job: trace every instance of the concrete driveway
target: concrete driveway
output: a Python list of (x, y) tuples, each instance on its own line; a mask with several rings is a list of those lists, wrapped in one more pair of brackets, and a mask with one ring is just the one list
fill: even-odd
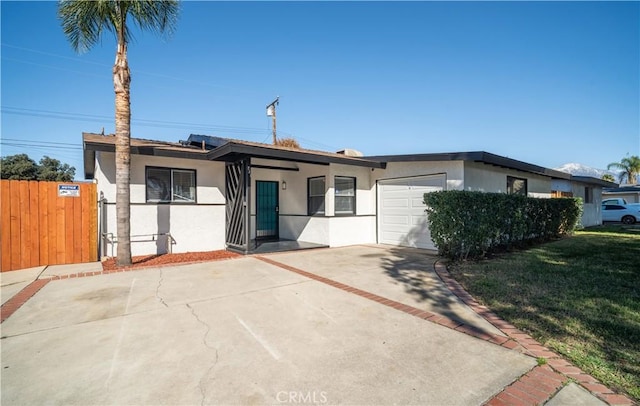
[[(439, 325), (263, 261), (256, 257), (51, 281), (2, 324), (2, 361), (1, 404), (26, 404), (440, 404), (480, 405), (536, 365), (535, 359)], [(407, 250), (360, 246), (263, 255), (269, 259), (327, 277), (418, 308), (441, 313), (489, 331), (493, 328), (452, 297), (428, 270), (435, 258)], [(41, 276), (63, 272), (60, 267), (43, 271)]]

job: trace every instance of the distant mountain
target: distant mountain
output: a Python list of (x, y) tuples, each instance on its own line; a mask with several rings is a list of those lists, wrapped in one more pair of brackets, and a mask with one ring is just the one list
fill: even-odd
[(617, 179), (618, 173), (607, 170), (594, 168), (578, 163), (568, 163), (554, 169), (559, 171), (568, 173), (572, 175), (579, 176), (587, 176), (597, 178), (601, 178), (605, 174), (610, 174)]

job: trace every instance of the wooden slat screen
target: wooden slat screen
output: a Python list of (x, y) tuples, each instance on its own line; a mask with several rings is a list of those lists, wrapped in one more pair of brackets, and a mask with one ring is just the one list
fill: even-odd
[[(97, 261), (97, 189), (94, 183), (70, 183), (9, 180), (0, 180), (0, 235), (1, 245), (0, 271), (6, 271), (48, 265), (77, 263)], [(58, 196), (59, 185), (77, 185), (79, 189), (79, 196)]]

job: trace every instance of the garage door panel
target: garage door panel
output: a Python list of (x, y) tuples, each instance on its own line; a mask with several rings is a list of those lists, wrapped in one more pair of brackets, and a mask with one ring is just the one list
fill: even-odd
[(385, 185), (386, 187), (387, 192), (391, 193), (396, 192), (403, 192), (407, 190), (408, 188), (408, 182), (403, 182), (405, 183), (399, 182), (401, 183), (397, 183)]
[(405, 197), (401, 197), (403, 198), (387, 198), (383, 199), (383, 207), (388, 208), (405, 208), (409, 207), (409, 201), (410, 200)]
[(426, 209), (426, 205), (425, 205), (423, 200), (423, 196), (421, 193), (420, 197), (412, 198), (410, 202), (412, 208), (417, 208)]
[(398, 225), (407, 225), (411, 222), (409, 216), (403, 215), (396, 215), (398, 216), (390, 215), (386, 215), (388, 216), (384, 216), (383, 220), (385, 224), (389, 226)]
[(407, 179), (379, 181), (379, 240), (382, 243), (412, 247), (435, 249), (429, 232), (426, 209), (423, 199), (425, 193), (444, 190), (446, 179), (444, 175), (432, 175)]

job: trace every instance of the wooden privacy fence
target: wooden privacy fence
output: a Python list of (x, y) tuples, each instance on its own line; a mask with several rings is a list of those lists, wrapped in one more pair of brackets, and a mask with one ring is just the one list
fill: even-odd
[(0, 188), (1, 194), (0, 208), (1, 272), (44, 265), (66, 264), (97, 261), (97, 189), (94, 183), (72, 183), (8, 180), (1, 180)]

